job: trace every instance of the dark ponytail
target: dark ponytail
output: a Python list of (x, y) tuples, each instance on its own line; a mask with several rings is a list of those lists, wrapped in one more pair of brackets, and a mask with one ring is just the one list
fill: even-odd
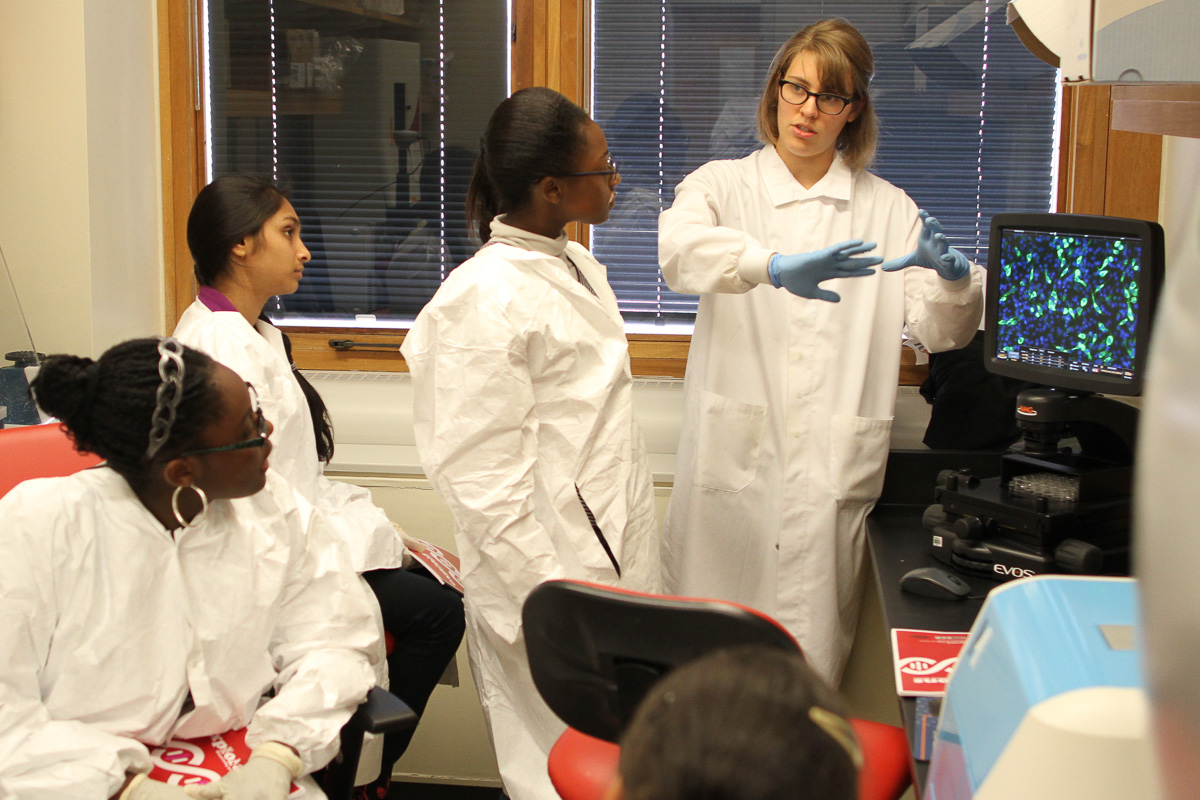
[[(332, 422), (326, 406), (318, 391), (303, 375), (294, 362), (290, 338), (280, 329), (286, 356), (291, 367), (292, 373), (304, 394), (310, 414), (315, 436), (317, 454), (320, 461), (327, 463), (332, 459), (334, 452), (334, 442)], [(263, 313), (259, 319), (269, 324), (274, 323)]]
[(586, 111), (556, 91), (543, 87), (530, 87), (519, 91), (500, 103), (492, 115), (485, 130), (466, 199), (468, 225), (485, 243), (490, 237), (490, 221), (497, 216), (520, 208), (530, 201), (534, 184), (544, 177), (569, 173), (575, 169), (575, 162), (585, 145), (585, 125), (590, 119)]
[[(146, 457), (158, 390), (160, 383), (158, 339), (136, 339), (119, 344), (106, 351), (98, 360), (68, 355), (53, 355), (44, 361), (31, 385), (38, 405), (47, 413), (59, 419), (80, 451), (94, 453), (105, 459), (111, 467), (136, 487), (151, 464)], [(183, 347), (184, 374), (183, 391), (168, 438), (159, 450), (159, 457), (195, 446), (203, 432), (221, 413), (220, 398), (212, 382), (213, 361), (201, 352)]]

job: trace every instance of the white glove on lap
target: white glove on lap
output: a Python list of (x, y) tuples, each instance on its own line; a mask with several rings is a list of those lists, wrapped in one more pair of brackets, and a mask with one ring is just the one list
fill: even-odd
[(119, 800), (187, 800), (192, 797), (184, 788), (150, 779), (145, 773), (134, 776), (125, 789), (119, 796)]
[(401, 567), (406, 569), (411, 567), (415, 563), (411, 553), (421, 553), (425, 551), (425, 545), (418, 540), (408, 535), (399, 524), (392, 522), (393, 527), (399, 535), (406, 550), (402, 557), (402, 562)]
[(292, 781), (302, 770), (302, 762), (290, 748), (276, 742), (268, 742), (254, 748), (246, 764), (231, 771), (218, 782), (188, 788), (188, 795), (203, 800), (286, 800), (291, 790)]

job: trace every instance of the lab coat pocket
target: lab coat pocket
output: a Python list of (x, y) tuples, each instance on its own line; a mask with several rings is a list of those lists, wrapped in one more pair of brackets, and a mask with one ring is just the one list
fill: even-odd
[(892, 420), (840, 415), (831, 417), (830, 434), (830, 487), (835, 499), (850, 503), (874, 502), (881, 492), (889, 445)]
[(699, 417), (697, 421), (694, 485), (717, 490), (733, 492), (741, 491), (756, 478), (760, 459), (767, 410), (766, 406), (747, 403), (702, 390), (700, 394)]

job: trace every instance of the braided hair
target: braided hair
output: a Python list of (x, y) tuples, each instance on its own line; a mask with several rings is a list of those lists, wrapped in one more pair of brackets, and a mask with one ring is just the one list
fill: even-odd
[[(98, 360), (70, 355), (53, 355), (44, 361), (31, 386), (39, 407), (60, 420), (79, 451), (97, 454), (135, 487), (147, 476), (151, 464), (147, 453), (158, 388), (162, 382), (159, 373), (159, 339), (146, 338), (127, 341), (110, 348)], [(183, 391), (169, 435), (159, 452), (158, 461), (167, 453), (180, 452), (198, 444), (202, 433), (221, 413), (221, 401), (212, 380), (214, 361), (202, 352), (183, 347)]]

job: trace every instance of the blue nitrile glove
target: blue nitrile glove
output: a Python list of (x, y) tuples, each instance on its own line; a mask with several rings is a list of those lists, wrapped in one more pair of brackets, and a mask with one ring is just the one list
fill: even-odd
[(939, 221), (921, 208), (918, 213), (923, 225), (916, 248), (908, 255), (883, 263), (881, 269), (886, 272), (898, 271), (915, 265), (934, 270), (944, 279), (951, 281), (960, 279), (968, 274), (970, 268), (968, 260), (961, 252), (949, 245)]
[(875, 256), (853, 257), (876, 248), (876, 244), (855, 239), (842, 242), (814, 252), (789, 255), (776, 254), (771, 257), (768, 267), (768, 273), (773, 286), (785, 288), (796, 296), (839, 303), (840, 297), (837, 293), (819, 288), (818, 284), (828, 279), (865, 276), (874, 273), (872, 267), (881, 263), (882, 258)]

